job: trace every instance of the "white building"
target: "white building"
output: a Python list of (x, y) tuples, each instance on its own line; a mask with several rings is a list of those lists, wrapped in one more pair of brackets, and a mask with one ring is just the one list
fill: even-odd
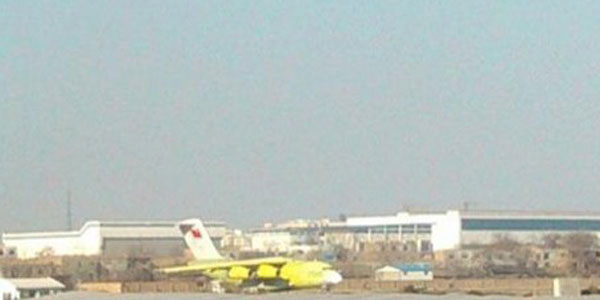
[(458, 249), (463, 245), (480, 244), (489, 244), (501, 238), (507, 238), (526, 243), (539, 243), (545, 235), (554, 234), (586, 233), (600, 236), (600, 214), (582, 213), (560, 213), (521, 211), (467, 211), (450, 210), (443, 212), (400, 212), (393, 215), (348, 217), (340, 221), (319, 220), (315, 221), (297, 221), (262, 227), (253, 244), (254, 250), (267, 249), (272, 245), (280, 247), (306, 244), (313, 245), (316, 237), (319, 244), (341, 245), (345, 248), (359, 251), (364, 243), (396, 243), (402, 247), (424, 252)]
[(302, 222), (297, 220), (276, 225), (266, 224), (263, 228), (251, 230), (249, 234), (251, 238), (252, 250), (262, 252), (289, 252), (303, 245), (316, 246), (324, 244), (334, 244), (341, 245), (347, 248), (357, 250), (360, 243), (384, 242), (413, 243), (419, 251), (427, 251), (451, 249), (460, 245), (460, 217), (458, 211), (449, 211), (442, 213), (412, 214), (407, 212), (401, 212), (395, 215), (384, 216), (349, 217), (342, 221), (335, 222), (327, 220), (309, 221), (302, 220)]
[(387, 265), (385, 266), (380, 268), (375, 271), (375, 280), (380, 281), (399, 281), (401, 277), (401, 272), (399, 269), (392, 266)]
[[(93, 256), (97, 255), (112, 256), (173, 256), (182, 255), (186, 248), (180, 233), (175, 226), (176, 222), (111, 222), (89, 221), (78, 231), (51, 232), (10, 233), (2, 234), (2, 241), (5, 248), (14, 249), (17, 258), (24, 259), (46, 256)], [(220, 222), (206, 222), (205, 225), (211, 236), (218, 242), (225, 233), (225, 224)]]
[(55, 294), (65, 290), (65, 286), (61, 283), (50, 277), (44, 278), (0, 278), (0, 299), (5, 300), (15, 300), (25, 298), (38, 298), (42, 296)]
[(6, 279), (0, 278), (0, 299), (7, 300), (15, 300), (19, 299), (19, 293), (16, 287), (16, 286)]
[(431, 265), (427, 264), (417, 264), (401, 264), (396, 266), (392, 266), (388, 265), (378, 269), (375, 272), (375, 279), (378, 281), (426, 281), (433, 280), (433, 274)]
[(541, 242), (543, 237), (550, 234), (556, 234), (561, 235), (575, 233), (581, 233), (592, 234), (600, 237), (600, 214), (576, 212), (546, 212), (524, 211), (463, 211), (461, 214), (461, 244), (465, 245), (470, 244), (489, 244), (501, 238), (509, 238), (524, 243), (537, 243)]
[(290, 232), (283, 230), (267, 230), (263, 231), (259, 230), (256, 230), (249, 233), (251, 244), (251, 250), (259, 252), (283, 253), (287, 253), (292, 245), (292, 236)]
[(359, 242), (393, 241), (402, 242), (414, 242), (419, 250), (424, 251), (433, 251), (451, 249), (458, 247), (460, 243), (461, 219), (458, 211), (449, 211), (441, 213), (417, 213), (401, 212), (391, 216), (348, 217), (342, 229), (351, 232), (355, 234)]

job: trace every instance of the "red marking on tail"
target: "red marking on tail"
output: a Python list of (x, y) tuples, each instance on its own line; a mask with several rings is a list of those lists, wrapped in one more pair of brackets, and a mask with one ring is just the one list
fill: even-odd
[(199, 230), (195, 228), (191, 230), (191, 235), (192, 233), (193, 238), (202, 238), (202, 236)]

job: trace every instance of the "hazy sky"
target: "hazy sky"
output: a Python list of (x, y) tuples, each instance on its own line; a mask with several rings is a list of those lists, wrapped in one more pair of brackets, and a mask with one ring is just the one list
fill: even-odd
[(600, 210), (600, 1), (222, 1), (1, 1), (0, 6), (0, 230), (64, 229), (67, 191), (72, 190), (75, 225), (89, 219), (176, 219), (193, 216), (225, 221), (237, 226), (253, 226), (269, 220), (359, 214), (393, 213), (406, 206), (430, 209), (458, 208), (466, 200), (483, 209)]

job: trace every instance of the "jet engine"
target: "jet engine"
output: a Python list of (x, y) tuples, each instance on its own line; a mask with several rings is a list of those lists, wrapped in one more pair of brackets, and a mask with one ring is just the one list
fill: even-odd
[(249, 278), (250, 273), (250, 269), (240, 266), (233, 266), (229, 271), (229, 278), (232, 279), (244, 280)]
[(256, 273), (257, 277), (263, 279), (272, 279), (277, 277), (278, 273), (278, 268), (275, 267), (271, 265), (265, 264), (261, 264), (263, 265), (259, 265), (259, 266)]

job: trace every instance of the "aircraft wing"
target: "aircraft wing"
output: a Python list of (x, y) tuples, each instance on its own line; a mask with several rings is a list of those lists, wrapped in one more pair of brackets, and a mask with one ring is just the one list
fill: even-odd
[(221, 269), (228, 269), (234, 267), (245, 267), (250, 268), (257, 267), (261, 265), (266, 265), (279, 266), (291, 261), (291, 259), (280, 257), (270, 257), (268, 258), (263, 258), (240, 260), (229, 260), (206, 262), (194, 262), (188, 265), (161, 269), (160, 271), (165, 274), (171, 275), (180, 274), (186, 274), (201, 273), (205, 271)]

